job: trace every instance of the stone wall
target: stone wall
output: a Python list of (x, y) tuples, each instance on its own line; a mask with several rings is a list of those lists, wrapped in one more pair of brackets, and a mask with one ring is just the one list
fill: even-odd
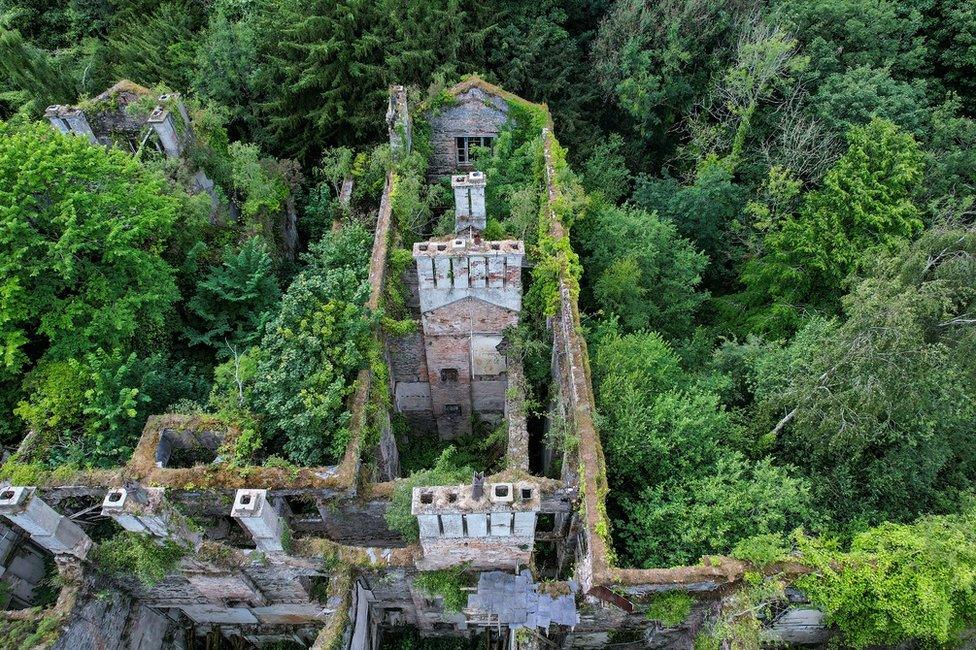
[(116, 648), (128, 650), (157, 650), (182, 647), (182, 630), (174, 621), (160, 612), (142, 604), (130, 596), (103, 584), (95, 598), (95, 591), (88, 590), (84, 598), (79, 599), (77, 608), (73, 611), (59, 638), (52, 646), (52, 650), (75, 650), (83, 648)]
[(393, 383), (395, 409), (406, 417), (412, 434), (422, 435), (436, 430), (431, 402), (429, 376), (423, 339), (418, 327), (418, 331), (398, 336), (386, 335), (386, 349), (390, 364), (391, 379)]
[(472, 86), (455, 95), (456, 103), (443, 108), (428, 116), (431, 129), (431, 143), (433, 152), (428, 172), (429, 178), (434, 179), (449, 175), (458, 170), (468, 170), (471, 166), (457, 165), (456, 137), (466, 137), (481, 136), (496, 137), (508, 119), (508, 106), (505, 100), (477, 86)]

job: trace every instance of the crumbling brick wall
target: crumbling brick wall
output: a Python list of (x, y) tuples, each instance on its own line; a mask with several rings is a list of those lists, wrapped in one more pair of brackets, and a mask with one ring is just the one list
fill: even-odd
[(428, 116), (431, 129), (431, 143), (433, 152), (427, 176), (434, 179), (449, 175), (458, 170), (467, 170), (471, 167), (457, 164), (457, 155), (456, 138), (480, 136), (497, 137), (508, 118), (508, 106), (504, 99), (487, 92), (482, 88), (473, 86), (455, 96), (456, 103), (441, 109)]

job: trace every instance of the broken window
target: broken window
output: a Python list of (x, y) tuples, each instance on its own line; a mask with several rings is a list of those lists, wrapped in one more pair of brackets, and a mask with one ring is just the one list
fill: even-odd
[(486, 136), (465, 136), (456, 138), (457, 158), (457, 163), (462, 166), (471, 162), (472, 151), (474, 147), (484, 147), (490, 149), (492, 146), (494, 138)]
[(454, 383), (458, 382), (459, 377), (459, 373), (458, 369), (454, 368), (445, 368), (440, 371), (440, 376), (441, 382), (450, 383)]

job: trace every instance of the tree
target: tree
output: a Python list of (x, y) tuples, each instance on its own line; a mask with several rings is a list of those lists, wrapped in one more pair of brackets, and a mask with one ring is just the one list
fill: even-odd
[(137, 443), (147, 417), (153, 413), (161, 413), (180, 400), (198, 401), (206, 394), (207, 384), (198, 370), (183, 360), (172, 359), (160, 352), (141, 359), (135, 353), (109, 352), (99, 349), (65, 361), (42, 361), (24, 380), (24, 398), (13, 412), (36, 434), (33, 456), (51, 467), (66, 463), (84, 466), (114, 466), (125, 461)]
[(547, 103), (559, 128), (560, 139), (583, 147), (598, 142), (600, 132), (594, 126), (602, 109), (598, 88), (592, 83), (588, 55), (603, 8), (602, 4), (584, 0), (500, 0), (492, 3), (471, 3), (466, 6), (465, 37), (461, 43), (460, 56), (470, 70), (484, 70), (491, 80), (531, 101)]
[(593, 370), (598, 380), (597, 396), (601, 415), (605, 420), (607, 434), (604, 442), (611, 479), (632, 486), (650, 485), (665, 479), (675, 471), (683, 472), (710, 460), (715, 454), (715, 446), (729, 431), (732, 422), (720, 408), (714, 395), (699, 389), (681, 369), (677, 355), (659, 335), (639, 333), (625, 336), (611, 335), (599, 340)]
[(732, 60), (712, 91), (702, 101), (702, 106), (692, 113), (689, 120), (692, 141), (688, 148), (695, 153), (697, 162), (711, 154), (715, 154), (730, 174), (734, 174), (744, 161), (747, 141), (753, 135), (754, 123), (759, 121), (758, 111), (762, 105), (778, 98), (777, 104), (785, 103), (782, 98), (793, 93), (796, 85), (795, 76), (805, 68), (808, 62), (805, 57), (796, 57), (797, 41), (780, 27), (755, 17), (742, 31)]
[(160, 257), (180, 215), (178, 198), (170, 195), (161, 178), (146, 172), (129, 154), (94, 146), (80, 138), (60, 135), (46, 124), (17, 125), (0, 123), (0, 341), (3, 347), (2, 369), (13, 374), (32, 364), (42, 355), (51, 360), (74, 358), (98, 348), (126, 350), (137, 344), (148, 347), (164, 333), (178, 295), (172, 267)]
[(944, 0), (934, 4), (926, 15), (926, 32), (931, 44), (929, 50), (936, 73), (947, 87), (965, 98), (970, 106), (976, 95), (976, 8), (966, 0)]
[(750, 307), (745, 317), (751, 329), (781, 335), (796, 327), (808, 310), (835, 313), (839, 304), (842, 282), (852, 272), (858, 269), (867, 252), (878, 249), (891, 250), (922, 229), (921, 213), (912, 200), (923, 173), (922, 155), (914, 138), (886, 120), (874, 119), (867, 126), (852, 128), (848, 135), (849, 149), (825, 175), (822, 187), (805, 195), (796, 217), (787, 215), (774, 223), (757, 222), (756, 226), (765, 232), (763, 254), (745, 263), (741, 278), (748, 289), (739, 299)]
[(362, 226), (350, 224), (337, 233), (330, 233), (311, 247), (306, 256), (307, 268), (295, 278), (282, 299), (280, 312), (268, 325), (261, 343), (250, 410), (262, 416), (266, 439), (274, 439), (293, 462), (308, 465), (322, 464), (340, 458), (349, 437), (346, 401), (354, 389), (356, 374), (369, 363), (374, 319), (365, 307), (369, 289), (366, 280), (371, 238)]
[(258, 32), (256, 4), (245, 0), (219, 0), (214, 3), (196, 55), (193, 86), (201, 97), (226, 109), (232, 125), (252, 138), (258, 129), (256, 74), (258, 67)]
[(681, 236), (695, 243), (707, 256), (710, 263), (705, 271), (706, 286), (720, 288), (730, 284), (728, 269), (738, 257), (735, 239), (729, 235), (734, 224), (738, 222), (747, 198), (747, 188), (737, 183), (728, 167), (713, 155), (700, 162), (692, 184), (683, 186), (671, 178), (653, 179), (645, 177), (639, 179), (633, 197), (635, 205), (650, 211), (657, 211), (661, 218), (669, 220), (675, 224)]
[(242, 352), (259, 341), (265, 325), (272, 317), (272, 311), (278, 304), (280, 293), (273, 271), (273, 262), (262, 239), (251, 236), (236, 253), (230, 245), (224, 249), (222, 264), (211, 269), (208, 275), (197, 283), (196, 294), (187, 302), (187, 309), (204, 323), (199, 331), (189, 330), (190, 344), (203, 344), (215, 349), (220, 356), (227, 356), (237, 350)]
[(941, 646), (956, 645), (963, 631), (976, 622), (976, 516), (971, 506), (960, 515), (924, 517), (909, 525), (886, 523), (857, 535), (847, 551), (838, 551), (829, 542), (797, 536), (803, 562), (815, 568), (814, 574), (800, 578), (798, 584), (816, 605), (824, 611), (827, 621), (840, 627), (845, 645), (855, 648), (874, 647), (892, 647), (907, 643)]
[(634, 565), (648, 567), (694, 562), (702, 553), (725, 553), (739, 540), (759, 532), (785, 532), (812, 519), (808, 484), (788, 467), (775, 466), (769, 458), (752, 463), (728, 445), (737, 437), (736, 424), (714, 390), (722, 381), (705, 373), (693, 375), (682, 368), (677, 355), (658, 334), (615, 335), (611, 330), (597, 341), (593, 364), (599, 420), (611, 490), (608, 508), (616, 523), (616, 537), (623, 556)]
[(67, 102), (73, 100), (76, 94), (74, 83), (57, 59), (49, 53), (42, 50), (25, 40), (19, 31), (4, 28), (1, 21), (0, 24), (0, 99), (15, 109), (25, 106), (34, 114), (39, 114), (48, 105)]
[(976, 196), (976, 120), (963, 114), (960, 97), (950, 96), (942, 105), (934, 109), (930, 115), (929, 137), (924, 153), (926, 160), (926, 177), (923, 185), (925, 198), (931, 201), (951, 197), (959, 198)]
[(895, 254), (878, 253), (843, 303), (845, 321), (815, 319), (797, 333), (795, 340), (778, 352), (757, 357), (756, 404), (749, 419), (775, 436), (778, 457), (794, 464), (811, 480), (819, 506), (839, 528), (854, 528), (887, 520), (908, 521), (921, 513), (954, 511), (976, 480), (971, 430), (976, 422), (976, 394), (973, 389), (973, 323), (976, 241), (972, 225), (942, 222), (910, 246), (903, 244)]
[(715, 463), (692, 474), (675, 477), (644, 488), (633, 496), (625, 495), (620, 498), (623, 517), (616, 533), (623, 543), (627, 564), (647, 568), (692, 564), (705, 554), (726, 554), (740, 541), (756, 534), (785, 533), (816, 518), (811, 506), (810, 485), (787, 468), (776, 466), (768, 459), (752, 464), (736, 452), (728, 452), (716, 458)]
[(594, 79), (606, 97), (610, 97), (635, 121), (643, 138), (668, 142), (668, 131), (704, 93), (715, 73), (721, 69), (733, 49), (732, 38), (740, 18), (753, 4), (739, 0), (730, 3), (717, 0), (672, 0), (650, 3), (639, 0), (616, 0), (601, 24), (592, 54)]
[(816, 113), (828, 128), (839, 134), (846, 133), (851, 127), (865, 125), (874, 117), (883, 118), (919, 137), (924, 136), (928, 120), (929, 109), (925, 81), (920, 79), (910, 82), (893, 79), (888, 69), (859, 66), (827, 77), (810, 100)]
[(778, 0), (773, 3), (776, 14), (799, 39), (811, 62), (811, 75), (821, 79), (828, 75), (860, 66), (890, 67), (896, 78), (912, 77), (925, 68), (928, 49), (922, 29), (924, 3), (889, 0), (822, 0), (814, 4), (803, 0)]
[(173, 88), (182, 89), (190, 88), (191, 73), (199, 44), (197, 31), (204, 17), (198, 5), (184, 0), (170, 0), (159, 3), (146, 13), (125, 12), (116, 21), (116, 26), (109, 34), (106, 51), (109, 67), (114, 78), (127, 78), (144, 85), (153, 86), (161, 83)]
[(585, 268), (592, 281), (595, 304), (607, 312), (616, 314), (626, 332), (652, 328), (670, 337), (681, 337), (689, 334), (694, 313), (708, 295), (696, 290), (707, 262), (704, 255), (694, 250), (691, 244), (679, 236), (675, 224), (658, 218), (655, 214), (634, 208), (603, 205), (596, 208), (579, 227), (584, 245), (589, 251)]
[(616, 204), (626, 197), (629, 193), (631, 178), (623, 151), (623, 139), (617, 134), (613, 134), (604, 141), (596, 145), (584, 165), (583, 182), (587, 192), (600, 192), (607, 203)]
[(264, 122), (259, 141), (267, 148), (307, 160), (319, 146), (349, 143), (378, 133), (390, 83), (428, 83), (431, 73), (447, 61), (454, 61), (462, 32), (460, 21), (464, 15), (454, 0), (427, 3), (369, 2), (362, 0), (325, 1), (286, 0), (282, 2), (261, 1), (257, 10), (258, 59), (260, 64), (254, 81)]

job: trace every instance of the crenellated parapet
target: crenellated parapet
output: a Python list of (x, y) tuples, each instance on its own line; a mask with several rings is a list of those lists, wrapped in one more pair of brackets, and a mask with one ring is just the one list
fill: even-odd
[(516, 312), (520, 311), (522, 292), (521, 269), (524, 252), (524, 243), (516, 240), (486, 241), (457, 237), (447, 241), (433, 241), (414, 244), (413, 255), (416, 262), (420, 293), (421, 313), (427, 313), (454, 302), (471, 297)]
[(417, 487), (412, 492), (411, 513), (417, 517), (424, 560), (417, 564), (428, 570), (468, 563), (474, 568), (509, 568), (519, 564), (528, 564), (535, 538), (536, 519), (541, 505), (539, 483), (527, 481), (482, 484), (476, 479), (471, 485)]

